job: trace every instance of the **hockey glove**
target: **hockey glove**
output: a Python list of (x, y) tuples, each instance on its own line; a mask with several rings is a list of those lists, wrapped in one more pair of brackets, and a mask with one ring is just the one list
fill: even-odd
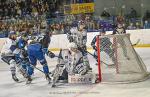
[(28, 57), (27, 51), (24, 49), (21, 50), (22, 55), (24, 58)]
[(54, 58), (55, 56), (56, 55), (52, 52), (50, 51), (49, 50), (47, 54), (50, 58)]

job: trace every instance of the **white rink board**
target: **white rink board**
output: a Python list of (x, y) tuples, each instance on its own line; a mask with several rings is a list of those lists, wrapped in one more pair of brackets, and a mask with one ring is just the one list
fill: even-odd
[[(128, 31), (126, 32), (131, 34), (131, 38), (130, 36), (131, 41), (133, 44), (137, 42), (137, 40), (141, 39), (140, 40), (139, 44), (150, 44), (150, 29), (140, 29), (138, 30), (126, 30)], [(66, 48), (68, 43), (69, 43), (67, 37), (67, 35), (63, 34), (59, 35), (53, 35), (51, 41), (49, 48)], [(87, 35), (87, 44), (86, 44), (88, 48), (91, 48), (91, 42), (94, 37), (94, 36), (99, 34), (99, 32), (89, 32)], [(111, 32), (113, 31), (109, 31), (105, 33), (110, 34), (113, 33)]]
[[(131, 38), (131, 41), (133, 44), (137, 42), (138, 39), (140, 39), (140, 43), (138, 44), (150, 44), (150, 29), (141, 29), (137, 30), (126, 30), (128, 31), (126, 32), (131, 34), (130, 40)], [(67, 48), (67, 46), (69, 42), (67, 38), (67, 35), (65, 34), (62, 34), (58, 35), (53, 35), (51, 41), (49, 48), (53, 49), (60, 48)], [(89, 32), (87, 35), (87, 47), (90, 48), (91, 48), (91, 44), (90, 46), (92, 40), (94, 36), (99, 34), (99, 32)], [(0, 50), (2, 46), (6, 38), (0, 38)], [(112, 31), (108, 31), (105, 33), (110, 34), (112, 33)]]

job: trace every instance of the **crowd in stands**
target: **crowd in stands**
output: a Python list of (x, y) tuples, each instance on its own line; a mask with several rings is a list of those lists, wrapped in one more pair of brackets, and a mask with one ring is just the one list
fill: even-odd
[(36, 17), (40, 15), (46, 15), (47, 17), (47, 18), (53, 15), (56, 10), (56, 8), (57, 10), (59, 6), (57, 5), (59, 4), (61, 0), (1, 0), (0, 5), (0, 9), (1, 17), (0, 17), (3, 21), (3, 19), (18, 18), (31, 17)]
[[(126, 28), (130, 30), (139, 29), (144, 29), (142, 28), (146, 29), (149, 29), (150, 27), (150, 14), (149, 10), (147, 10), (142, 18), (142, 19), (138, 17), (136, 10), (133, 8), (131, 8), (131, 10), (129, 14), (123, 16), (122, 18), (123, 20), (121, 21), (124, 21), (125, 25)], [(101, 15), (101, 17), (105, 17), (107, 20), (111, 18), (111, 17), (110, 13), (105, 10), (104, 10)], [(117, 16), (116, 19), (113, 20), (114, 21), (119, 21), (117, 19), (119, 19), (117, 18), (121, 16)]]
[[(58, 10), (55, 10), (60, 6), (56, 5), (62, 0), (52, 0), (58, 2), (51, 2), (51, 0), (1, 0), (0, 5), (0, 34), (7, 36), (11, 28), (17, 32), (19, 32), (26, 31), (35, 34), (42, 32), (42, 30), (47, 29), (53, 31), (53, 34), (60, 34), (67, 33), (68, 30), (73, 21), (74, 22), (84, 21), (85, 22), (87, 31), (91, 32), (93, 31), (97, 31), (103, 27), (108, 31), (113, 30), (113, 24), (117, 22), (123, 22), (126, 29), (132, 30), (136, 29), (140, 29), (144, 28), (145, 29), (149, 29), (150, 27), (150, 14), (149, 10), (146, 11), (142, 19), (142, 21), (137, 17), (137, 13), (135, 9), (131, 7), (131, 11), (128, 15), (124, 16), (118, 15), (120, 16), (113, 16), (106, 10), (103, 11), (101, 15), (97, 17), (92, 14), (69, 15), (60, 15)], [(70, 2), (75, 3), (82, 3), (93, 2), (93, 0), (73, 0)]]

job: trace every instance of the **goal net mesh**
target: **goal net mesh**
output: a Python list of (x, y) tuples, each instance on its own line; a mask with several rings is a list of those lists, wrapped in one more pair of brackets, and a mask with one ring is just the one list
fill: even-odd
[(136, 82), (141, 81), (147, 78), (148, 78), (149, 73), (147, 71), (146, 67), (144, 63), (140, 57), (136, 52), (131, 43), (130, 38), (130, 34), (123, 34), (119, 35), (111, 35), (97, 36), (97, 50), (98, 62), (99, 80), (102, 82), (118, 82), (123, 83)]

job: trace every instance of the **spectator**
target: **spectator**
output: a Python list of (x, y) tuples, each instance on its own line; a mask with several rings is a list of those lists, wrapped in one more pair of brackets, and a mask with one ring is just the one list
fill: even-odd
[(124, 23), (124, 17), (122, 15), (118, 15), (116, 19), (117, 23), (122, 24)]
[(110, 14), (105, 10), (104, 10), (101, 15), (101, 17), (108, 17), (106, 18), (110, 17)]
[(149, 10), (147, 10), (143, 18), (143, 21), (148, 20), (150, 19), (150, 14)]
[(136, 28), (133, 23), (129, 23), (131, 24), (127, 27), (128, 30), (132, 30), (136, 29)]
[(136, 22), (136, 29), (141, 29), (141, 26), (139, 22)]
[(137, 17), (137, 13), (135, 9), (133, 8), (131, 8), (130, 17), (131, 18), (136, 18)]
[(11, 26), (9, 29), (9, 35), (11, 33), (15, 33), (14, 27)]
[(150, 29), (150, 22), (146, 20), (144, 24), (144, 29)]

